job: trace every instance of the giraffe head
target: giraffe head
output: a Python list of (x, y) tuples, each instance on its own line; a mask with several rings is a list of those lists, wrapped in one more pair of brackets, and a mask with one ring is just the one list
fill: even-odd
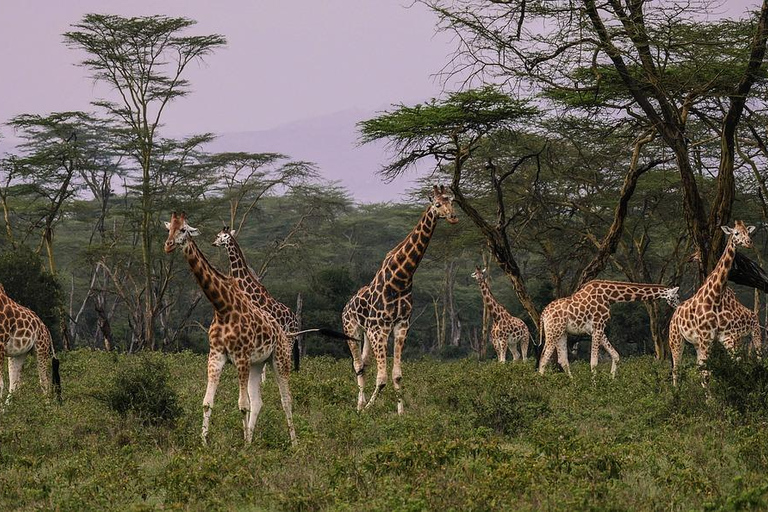
[(215, 239), (212, 243), (213, 246), (220, 247), (227, 247), (235, 235), (237, 231), (231, 229), (226, 225), (217, 235)]
[(728, 235), (732, 235), (735, 246), (742, 246), (746, 248), (752, 248), (752, 241), (750, 235), (755, 229), (755, 226), (746, 226), (743, 221), (737, 220), (733, 229), (728, 226), (721, 226), (721, 229)]
[(479, 282), (484, 282), (486, 278), (486, 269), (482, 269), (479, 267), (477, 265), (475, 271), (470, 275)]
[(673, 288), (669, 288), (664, 291), (660, 298), (665, 299), (672, 308), (677, 308), (680, 304), (679, 287), (675, 287)]
[(168, 237), (165, 243), (164, 248), (165, 252), (169, 253), (175, 250), (177, 246), (183, 246), (189, 241), (191, 236), (197, 236), (200, 234), (199, 230), (188, 225), (186, 220), (186, 216), (184, 212), (178, 215), (173, 211), (171, 217), (171, 222), (165, 222), (165, 226), (169, 231)]
[(458, 218), (455, 214), (453, 206), (453, 197), (445, 192), (445, 187), (441, 185), (439, 189), (435, 184), (433, 187), (433, 192), (429, 197), (431, 203), (431, 207), (437, 214), (440, 218), (444, 218), (451, 224), (455, 224), (458, 222)]

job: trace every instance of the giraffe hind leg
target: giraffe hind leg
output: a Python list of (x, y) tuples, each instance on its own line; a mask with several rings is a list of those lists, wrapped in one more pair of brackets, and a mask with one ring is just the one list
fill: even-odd
[(377, 373), (376, 386), (369, 400), (365, 407), (366, 410), (372, 406), (381, 390), (385, 387), (387, 375), (386, 346), (389, 330), (383, 329), (377, 332), (369, 330), (367, 334), (371, 342), (371, 347), (376, 358), (377, 366)]
[(292, 398), (289, 385), (290, 365), (290, 359), (283, 361), (279, 361), (273, 357), (273, 368), (277, 382), (281, 400), (281, 404), (283, 408), (289, 431), (289, 435), (292, 446), (297, 446), (297, 438), (294, 424), (292, 416)]
[(261, 386), (263, 371), (265, 366), (264, 362), (251, 364), (248, 380), (248, 394), (250, 401), (248, 420), (246, 427), (245, 442), (251, 444), (256, 422), (263, 404), (261, 393)]

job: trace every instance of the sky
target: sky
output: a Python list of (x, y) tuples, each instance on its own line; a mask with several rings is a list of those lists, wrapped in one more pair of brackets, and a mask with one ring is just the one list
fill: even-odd
[(381, 110), (394, 103), (423, 101), (440, 94), (441, 84), (431, 77), (445, 64), (454, 45), (447, 34), (435, 34), (436, 17), (420, 5), (408, 6), (407, 0), (219, 0), (68, 0), (64, 2), (45, 0), (0, 0), (0, 52), (4, 73), (0, 85), (0, 121), (4, 121), (17, 114), (73, 110), (91, 110), (89, 103), (98, 92), (86, 69), (76, 65), (83, 55), (65, 45), (61, 35), (88, 12), (136, 16), (156, 14), (188, 17), (198, 22), (189, 34), (223, 34), (228, 45), (207, 57), (203, 64), (190, 67), (187, 76), (191, 82), (193, 93), (173, 103), (165, 119), (167, 131), (179, 133), (220, 133), (268, 129), (303, 119), (354, 108)]
[[(172, 103), (164, 116), (164, 136), (176, 136), (207, 132), (229, 134), (270, 130), (344, 111), (377, 112), (399, 103), (412, 104), (440, 96), (444, 85), (434, 77), (448, 61), (456, 45), (450, 34), (436, 32), (436, 17), (423, 6), (405, 0), (0, 0), (0, 124), (18, 114), (76, 110), (93, 111), (90, 102), (110, 92), (95, 85), (84, 68), (77, 66), (84, 55), (64, 45), (62, 34), (87, 13), (105, 13), (132, 16), (159, 14), (188, 17), (198, 22), (188, 34), (220, 34), (226, 37), (228, 45), (207, 57), (201, 65), (193, 64), (185, 75), (193, 85), (191, 94)], [(362, 200), (391, 200), (407, 183), (381, 184), (376, 172), (387, 156), (381, 153), (381, 162), (369, 163), (353, 172), (365, 174), (365, 184), (370, 194)], [(723, 0), (721, 11), (738, 16), (758, 0)], [(334, 179), (350, 170), (332, 169), (328, 177)], [(11, 131), (0, 126), (7, 143), (13, 141)], [(322, 163), (321, 156), (290, 155)], [(456, 89), (456, 84), (447, 84), (446, 89)], [(349, 133), (354, 132), (354, 122), (350, 122)]]

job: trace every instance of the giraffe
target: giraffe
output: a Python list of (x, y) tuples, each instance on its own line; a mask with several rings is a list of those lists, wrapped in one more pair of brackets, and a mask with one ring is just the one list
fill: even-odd
[(203, 402), (203, 419), (201, 435), (203, 444), (207, 444), (210, 418), (215, 394), (223, 367), (228, 358), (234, 363), (238, 372), (239, 388), (238, 405), (243, 417), (244, 440), (247, 445), (251, 443), (255, 424), (262, 405), (261, 392), (261, 376), (265, 363), (271, 360), (278, 386), (292, 444), (296, 445), (296, 436), (292, 416), (292, 401), (288, 381), (290, 370), (290, 353), (287, 349), (286, 334), (273, 318), (254, 307), (249, 299), (240, 289), (234, 279), (221, 273), (213, 267), (191, 238), (199, 235), (199, 230), (189, 225), (183, 212), (179, 216), (173, 211), (170, 222), (165, 222), (169, 233), (164, 246), (165, 253), (170, 253), (180, 246), (195, 278), (214, 309), (214, 317), (208, 332), (210, 347), (207, 368), (207, 387)]
[[(343, 332), (349, 337), (348, 343), (351, 351), (359, 389), (357, 409), (369, 408), (385, 385), (387, 376), (386, 348), (390, 333), (394, 331), (393, 366), (391, 375), (397, 398), (397, 413), (403, 413), (401, 356), (408, 330), (412, 308), (412, 279), (430, 241), (439, 218), (445, 218), (451, 225), (458, 222), (453, 207), (453, 198), (441, 187), (434, 186), (430, 199), (430, 204), (424, 211), (416, 225), (405, 238), (385, 256), (380, 268), (370, 283), (359, 290), (346, 304), (342, 313)], [(376, 358), (377, 368), (376, 386), (366, 406), (364, 388), (364, 373), (372, 349)], [(362, 354), (357, 340), (363, 339)]]
[[(673, 385), (677, 385), (678, 371), (685, 340), (693, 345), (697, 354), (697, 363), (701, 366), (706, 360), (712, 343), (717, 340), (723, 343), (728, 349), (732, 349), (737, 341), (744, 335), (750, 332), (757, 347), (760, 343), (759, 323), (756, 316), (739, 303), (734, 294), (727, 286), (728, 275), (734, 260), (737, 246), (752, 248), (751, 233), (755, 230), (754, 226), (747, 227), (742, 221), (736, 220), (734, 228), (721, 226), (724, 232), (729, 236), (724, 251), (715, 267), (695, 294), (676, 309), (670, 321), (669, 334), (669, 344), (672, 357), (672, 373)], [(702, 371), (702, 384), (706, 385), (707, 373)]]
[(491, 331), (491, 340), (498, 357), (498, 362), (505, 362), (508, 343), (514, 360), (520, 359), (522, 354), (522, 359), (526, 361), (530, 336), (527, 325), (520, 319), (511, 315), (498, 301), (491, 292), (486, 275), (486, 271), (477, 267), (471, 276), (476, 279), (479, 285), (485, 306), (490, 313), (493, 324)]
[[(217, 235), (212, 245), (218, 247), (224, 247), (228, 253), (231, 274), (241, 289), (257, 307), (271, 315), (278, 323), (286, 333), (297, 332), (301, 328), (298, 316), (287, 306), (275, 299), (261, 283), (253, 270), (249, 267), (239, 244), (235, 237), (235, 231), (226, 226)], [(287, 350), (293, 353), (294, 371), (299, 370), (298, 336), (285, 336), (285, 340), (288, 344)], [(266, 374), (262, 373), (262, 383)]]
[[(19, 304), (10, 298), (5, 291), (4, 287), (0, 283), (0, 398), (4, 393), (5, 386), (2, 365), (4, 358), (8, 356), (9, 389), (6, 404), (10, 402), (11, 396), (20, 383), (22, 366), (26, 357), (34, 348), (36, 355), (40, 386), (46, 396), (52, 392), (51, 377), (53, 381), (53, 390), (60, 402), (60, 387), (59, 362), (56, 356), (49, 330), (38, 316), (31, 310)], [(49, 362), (51, 366), (51, 376), (48, 370)]]
[(553, 352), (557, 349), (558, 361), (570, 378), (571, 376), (567, 352), (567, 334), (590, 334), (592, 338), (590, 365), (593, 373), (598, 363), (598, 354), (600, 346), (607, 350), (612, 360), (611, 375), (615, 377), (619, 355), (606, 337), (604, 330), (610, 318), (610, 305), (617, 302), (643, 301), (663, 298), (674, 308), (679, 305), (678, 287), (670, 288), (662, 285), (642, 283), (634, 283), (600, 280), (594, 280), (587, 283), (571, 296), (558, 299), (548, 304), (542, 312), (540, 335), (546, 340), (538, 371), (543, 374)]

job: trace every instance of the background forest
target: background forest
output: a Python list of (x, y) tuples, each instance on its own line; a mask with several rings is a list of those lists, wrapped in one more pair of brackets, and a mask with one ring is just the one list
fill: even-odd
[[(164, 138), (163, 112), (170, 102), (182, 104), (191, 87), (184, 71), (227, 43), (223, 35), (194, 35), (194, 21), (183, 18), (88, 15), (63, 36), (67, 45), (83, 53), (82, 71), (113, 90), (111, 98), (94, 98), (94, 111), (18, 115), (6, 121), (20, 143), (0, 160), (0, 202), (3, 212), (0, 245), (0, 279), (11, 296), (41, 312), (61, 347), (118, 350), (205, 351), (210, 310), (182, 257), (162, 254), (163, 224), (173, 210), (187, 212), (191, 224), (203, 231), (199, 242), (218, 269), (228, 269), (226, 257), (208, 244), (224, 224), (234, 228), (251, 264), (273, 295), (292, 307), (300, 301), (304, 327), (340, 327), (339, 315), (345, 301), (374, 274), (384, 255), (408, 233), (427, 204), (427, 192), (435, 182), (451, 186), (462, 221), (456, 226), (440, 225), (414, 280), (414, 316), (405, 355), (488, 356), (481, 294), (470, 274), (476, 265), (489, 267), (495, 296), (535, 331), (540, 310), (552, 299), (572, 293), (583, 282), (594, 277), (678, 285), (686, 299), (719, 256), (723, 241), (718, 227), (737, 218), (758, 226), (752, 258), (761, 261), (766, 248), (765, 105), (768, 86), (764, 65), (767, 10), (743, 20), (705, 18), (706, 4), (672, 5), (610, 2), (600, 7), (591, 2), (563, 9), (551, 4), (465, 2), (424, 1), (435, 12), (438, 28), (462, 36), (444, 75), (464, 77), (463, 88), (419, 105), (398, 105), (359, 125), (361, 142), (386, 141), (393, 159), (382, 163), (382, 180), (408, 172), (421, 160), (436, 162), (431, 173), (415, 173), (409, 203), (355, 204), (343, 184), (326, 182), (317, 166), (277, 153), (210, 153), (205, 149), (215, 134), (191, 135), (181, 140)], [(666, 353), (665, 328), (670, 312), (665, 303), (615, 305), (609, 336), (622, 355)], [(347, 355), (346, 345), (309, 337), (303, 348), (308, 354)], [(758, 293), (740, 288), (742, 303), (760, 308)]]

